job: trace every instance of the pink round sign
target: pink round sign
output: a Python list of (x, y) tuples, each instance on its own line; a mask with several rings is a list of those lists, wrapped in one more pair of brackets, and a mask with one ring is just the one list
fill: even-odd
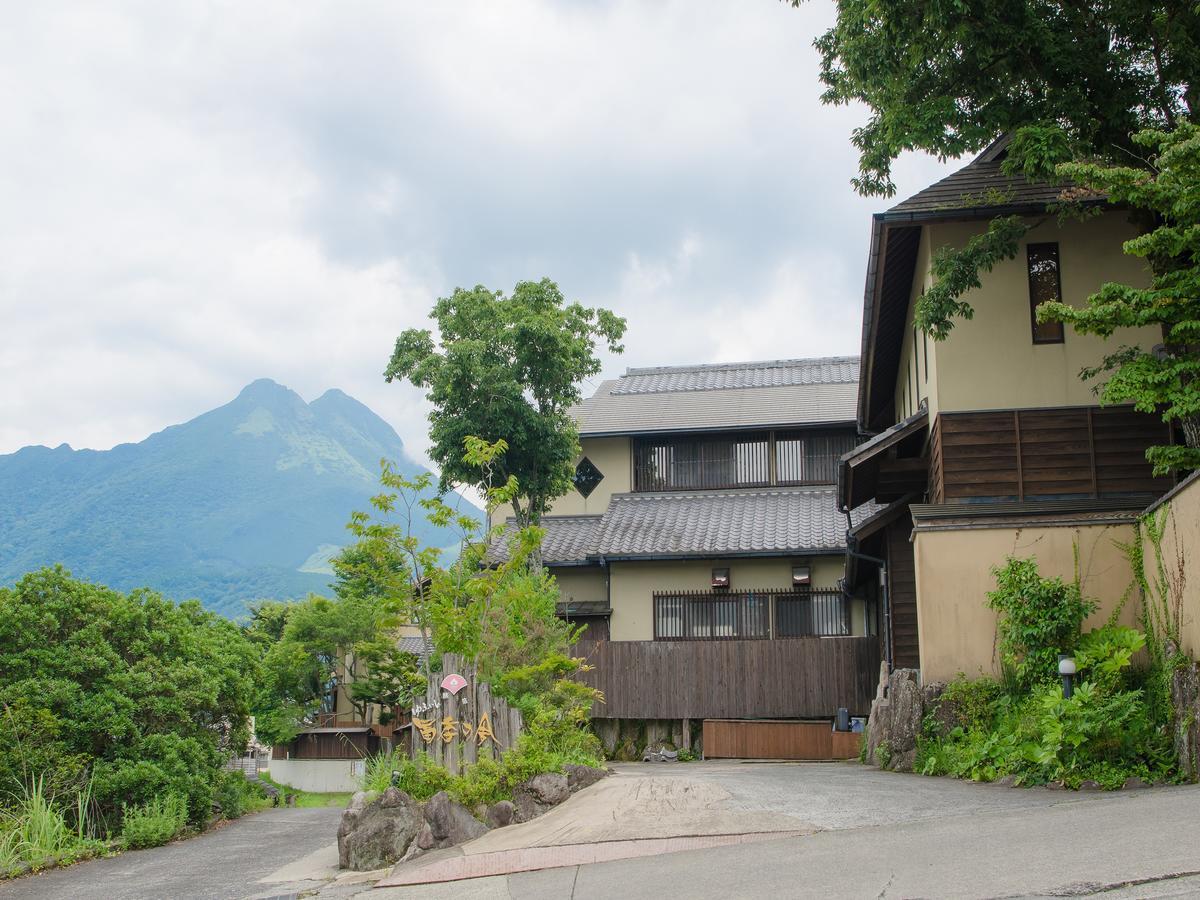
[(448, 691), (452, 694), (456, 694), (466, 686), (467, 682), (465, 678), (458, 674), (448, 674), (441, 682), (441, 688)]

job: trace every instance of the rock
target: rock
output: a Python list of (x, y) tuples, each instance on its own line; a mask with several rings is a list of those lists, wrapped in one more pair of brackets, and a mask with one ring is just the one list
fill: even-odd
[(597, 782), (608, 774), (607, 770), (581, 765), (567, 764), (565, 768), (569, 791), (573, 793)]
[(1097, 781), (1090, 779), (1088, 779), (1081, 782), (1078, 789), (1081, 791), (1098, 791), (1103, 789)]
[(1018, 779), (1016, 775), (1009, 774), (1001, 777), (994, 782), (997, 786), (1008, 787), (1018, 787)]
[(885, 661), (881, 666), (879, 687), (872, 705), (865, 738), (867, 746), (866, 761), (872, 765), (881, 765), (880, 745), (887, 744), (889, 768), (895, 768), (906, 761), (911, 771), (910, 751), (915, 751), (917, 738), (921, 730), (924, 713), (924, 695), (919, 684), (919, 671), (914, 669), (896, 669), (888, 676)]
[(912, 772), (916, 754), (915, 748), (894, 755), (890, 761), (890, 767), (892, 771), (905, 773)]
[(1060, 781), (1053, 781), (1046, 784), (1045, 787), (1047, 790), (1051, 790), (1058, 791), (1064, 790), (1064, 784)]
[(551, 773), (543, 773), (528, 780), (517, 787), (513, 793), (513, 802), (515, 809), (514, 822), (525, 822), (535, 818), (567, 798), (570, 793), (567, 776)]
[(419, 831), (423, 821), (420, 807), (408, 794), (390, 787), (382, 796), (360, 792), (355, 794), (339, 825), (338, 834), (339, 863), (341, 867), (361, 871), (377, 869), (393, 865), (403, 857)]
[(415, 846), (422, 851), (433, 849), (437, 842), (433, 835), (431, 827), (426, 821), (422, 826), (414, 842)]
[(379, 797), (379, 805), (383, 808), (394, 808), (413, 801), (409, 795), (393, 786), (389, 786)]
[(553, 773), (542, 773), (525, 782), (522, 787), (530, 792), (539, 803), (551, 806), (563, 802), (570, 794), (568, 778), (564, 775)]
[(1135, 790), (1148, 788), (1150, 785), (1139, 777), (1131, 776), (1125, 780), (1122, 786), (1122, 790)]
[(487, 809), (485, 819), (486, 823), (493, 829), (507, 826), (513, 822), (516, 811), (514, 804), (507, 800), (501, 800)]
[[(429, 827), (434, 846), (440, 849), (461, 844), (487, 833), (489, 828), (473, 816), (467, 808), (451, 798), (444, 790), (433, 796), (425, 805), (424, 818)], [(422, 849), (431, 849), (423, 846)]]

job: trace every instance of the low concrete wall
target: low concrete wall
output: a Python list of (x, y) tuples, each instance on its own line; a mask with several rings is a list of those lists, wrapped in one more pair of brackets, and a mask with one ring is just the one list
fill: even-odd
[(1143, 549), (1147, 578), (1152, 584), (1161, 579), (1165, 580), (1170, 601), (1179, 605), (1181, 624), (1180, 633), (1182, 648), (1194, 658), (1200, 658), (1200, 473), (1196, 473), (1149, 510), (1153, 516), (1165, 516), (1166, 520), (1160, 547), (1160, 558), (1143, 528)]
[[(1098, 600), (1098, 610), (1084, 623), (1085, 630), (1103, 624), (1131, 586), (1133, 575), (1126, 553), (1117, 545), (1134, 540), (1134, 525), (1089, 525), (1076, 523), (1068, 525), (1027, 527), (978, 525), (952, 529), (917, 531), (914, 540), (921, 678), (924, 683), (951, 680), (961, 672), (971, 677), (1000, 673), (996, 643), (996, 613), (986, 606), (986, 594), (996, 587), (991, 568), (1002, 564), (1007, 556), (1035, 557), (1043, 577), (1060, 576), (1069, 582), (1074, 576), (1074, 547), (1078, 545), (1083, 595)], [(1135, 627), (1139, 606), (1136, 596), (1131, 596), (1123, 609), (1121, 622)]]
[(359, 760), (291, 760), (271, 759), (269, 769), (269, 775), (273, 781), (304, 791), (322, 793), (358, 791), (359, 787), (357, 775), (362, 772), (363, 763)]

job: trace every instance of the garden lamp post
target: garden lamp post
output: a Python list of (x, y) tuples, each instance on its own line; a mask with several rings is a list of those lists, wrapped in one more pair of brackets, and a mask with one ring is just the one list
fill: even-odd
[(1058, 671), (1061, 677), (1062, 683), (1062, 691), (1064, 699), (1070, 699), (1073, 694), (1073, 678), (1076, 672), (1076, 663), (1073, 657), (1067, 654), (1059, 654)]

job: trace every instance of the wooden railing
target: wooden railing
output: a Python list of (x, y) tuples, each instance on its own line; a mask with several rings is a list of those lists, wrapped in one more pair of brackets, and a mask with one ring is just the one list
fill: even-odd
[(701, 435), (642, 439), (634, 443), (634, 491), (680, 491), (726, 489), (781, 485), (829, 484), (836, 482), (838, 458), (855, 445), (854, 431), (793, 430), (725, 435)]
[(605, 702), (594, 705), (594, 718), (664, 719), (747, 718), (831, 718), (840, 706), (859, 716), (867, 713), (876, 689), (880, 663), (879, 637), (864, 637), (800, 638), (794, 640), (664, 641), (604, 641), (579, 645), (577, 650), (593, 668), (581, 678), (604, 693)]
[(796, 591), (775, 589), (746, 591), (683, 591), (657, 592), (653, 595), (655, 640), (691, 641), (696, 640), (753, 640), (815, 636), (840, 636), (850, 634), (849, 605), (839, 590)]

